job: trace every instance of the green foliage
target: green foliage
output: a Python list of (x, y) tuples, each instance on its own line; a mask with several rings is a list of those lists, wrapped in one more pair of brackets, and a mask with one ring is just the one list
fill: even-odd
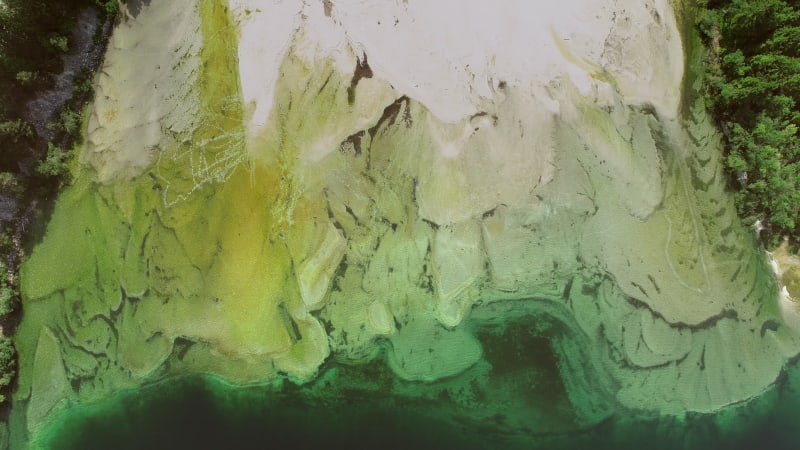
[[(57, 2), (49, 0), (3, 0), (4, 7), (0, 13), (0, 85), (11, 87), (23, 86), (23, 89), (13, 89), (6, 93), (2, 108), (3, 112), (18, 111), (20, 107), (34, 91), (48, 87), (52, 82), (51, 74), (60, 72), (62, 63), (60, 56), (68, 50), (68, 38), (71, 34), (79, 11), (91, 4), (90, 0), (65, 0)], [(22, 74), (22, 79), (17, 81), (17, 74)]]
[(0, 151), (3, 155), (0, 159), (0, 171), (18, 171), (17, 162), (25, 157), (29, 152), (28, 150), (32, 144), (35, 134), (33, 129), (30, 124), (22, 119), (4, 120), (0, 114)]
[(800, 122), (800, 5), (782, 0), (733, 0), (720, 2), (699, 16), (698, 25), (712, 52), (712, 59), (708, 69), (709, 103), (716, 117), (722, 124), (728, 143), (725, 164), (735, 182), (737, 206), (741, 216), (751, 219), (760, 219), (766, 228), (762, 236), (769, 246), (788, 236), (795, 242), (800, 241), (800, 137), (798, 133)]
[[(12, 339), (6, 336), (0, 336), (0, 390), (5, 390), (12, 382), (16, 372), (16, 351), (13, 345)], [(5, 402), (6, 398), (5, 394), (0, 394), (0, 403)]]
[[(31, 156), (39, 153), (34, 150), (44, 145), (23, 116), (27, 103), (41, 91), (52, 87), (55, 77), (63, 68), (62, 55), (69, 50), (69, 38), (73, 32), (79, 13), (83, 10), (94, 6), (95, 0), (2, 0), (0, 10), (0, 87), (0, 140), (0, 171), (18, 172), (32, 165)], [(79, 122), (65, 115), (60, 122), (66, 129), (77, 130)], [(60, 136), (56, 136), (59, 143), (65, 140)]]
[(58, 177), (64, 175), (69, 171), (66, 163), (67, 155), (62, 150), (51, 143), (48, 143), (48, 149), (46, 158), (37, 165), (36, 170), (40, 175), (51, 177)]
[(114, 17), (118, 13), (119, 7), (118, 0), (96, 0), (96, 3), (103, 9), (107, 16)]
[(6, 268), (0, 263), (0, 318), (6, 317), (15, 310), (16, 295), (12, 287), (8, 283)]
[(71, 135), (77, 135), (79, 131), (81, 122), (81, 117), (80, 113), (74, 111), (66, 107), (60, 114), (61, 124), (65, 132)]
[(33, 136), (33, 130), (29, 124), (21, 119), (11, 120), (0, 122), (0, 142), (11, 144), (18, 144), (25, 141)]
[(86, 70), (82, 70), (76, 77), (74, 81), (74, 91), (80, 95), (91, 94), (94, 92), (93, 79), (93, 72)]
[(68, 40), (66, 36), (62, 36), (54, 36), (49, 39), (48, 42), (51, 46), (60, 51), (64, 53), (68, 52), (69, 49), (68, 44)]
[[(5, 391), (12, 381), (16, 371), (16, 353), (12, 341), (9, 337), (0, 334), (0, 391)], [(4, 264), (0, 263), (0, 319), (5, 318), (15, 310), (16, 295), (14, 291), (8, 283), (7, 274), (7, 270)], [(6, 400), (5, 394), (0, 394), (0, 404)]]
[(80, 129), (82, 121), (82, 116), (80, 112), (77, 112), (68, 106), (62, 109), (59, 114), (59, 120), (47, 124), (48, 129), (60, 132), (71, 142), (80, 141), (81, 137), (80, 133)]
[(24, 86), (30, 86), (36, 79), (36, 75), (34, 72), (26, 71), (21, 71), (16, 74), (16, 80), (20, 82)]
[(0, 172), (0, 192), (18, 198), (24, 193), (24, 187), (21, 181), (19, 176), (13, 173), (9, 172)]

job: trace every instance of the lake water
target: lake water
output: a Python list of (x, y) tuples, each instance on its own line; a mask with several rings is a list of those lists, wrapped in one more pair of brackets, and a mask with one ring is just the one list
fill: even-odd
[[(504, 433), (500, 423), (470, 421), (462, 412), (447, 409), (445, 402), (396, 395), (392, 396), (357, 387), (362, 377), (380, 378), (386, 374), (380, 361), (363, 366), (332, 366), (313, 384), (301, 387), (288, 384), (267, 386), (233, 387), (215, 378), (199, 376), (184, 376), (164, 381), (136, 391), (124, 392), (107, 401), (64, 411), (39, 435), (33, 447), (68, 450), (121, 449), (407, 449), (624, 448), (672, 449), (677, 448), (800, 449), (800, 429), (796, 426), (800, 405), (800, 372), (796, 363), (772, 390), (744, 404), (729, 408), (715, 415), (687, 415), (683, 417), (657, 418), (618, 414), (584, 430), (561, 433), (526, 432)], [(419, 384), (420, 391), (431, 387)]]

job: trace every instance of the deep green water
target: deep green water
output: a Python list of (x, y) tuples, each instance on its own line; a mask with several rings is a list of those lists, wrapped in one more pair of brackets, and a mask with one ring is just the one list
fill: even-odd
[(165, 383), (135, 394), (124, 395), (100, 407), (78, 412), (65, 418), (53, 431), (44, 447), (66, 449), (137, 449), (141, 448), (198, 449), (240, 448), (245, 449), (276, 448), (447, 448), (452, 445), (464, 449), (486, 448), (479, 442), (469, 440), (458, 427), (419, 413), (414, 407), (401, 407), (379, 399), (346, 399), (329, 402), (272, 392), (263, 388), (231, 388), (208, 378), (190, 377)]
[[(800, 369), (795, 363), (771, 390), (744, 404), (731, 407), (717, 414), (660, 418), (618, 413), (595, 425), (570, 432), (547, 433), (504, 430), (500, 422), (476, 420), (441, 399), (435, 401), (425, 400), (425, 391), (440, 388), (429, 384), (418, 384), (419, 395), (386, 395), (375, 391), (367, 379), (380, 382), (391, 376), (381, 360), (362, 366), (331, 366), (314, 384), (298, 387), (288, 383), (268, 386), (233, 387), (213, 377), (185, 376), (170, 379), (136, 391), (122, 392), (105, 402), (64, 410), (38, 437), (32, 448), (73, 449), (339, 449), (515, 449), (532, 448), (709, 449), (800, 449)], [(556, 382), (552, 380), (546, 388), (552, 391)]]

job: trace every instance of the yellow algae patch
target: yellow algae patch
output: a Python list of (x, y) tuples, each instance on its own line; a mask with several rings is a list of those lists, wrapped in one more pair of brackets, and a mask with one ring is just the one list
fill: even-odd
[(166, 228), (158, 228), (146, 238), (145, 247), (149, 255), (152, 287), (168, 300), (163, 305), (150, 299), (143, 303), (134, 321), (154, 333), (162, 333), (173, 338), (183, 336), (212, 343), (218, 350), (233, 357), (271, 354), (288, 350), (291, 341), (277, 306), (288, 299), (282, 295), (291, 266), (286, 248), (273, 232), (271, 210), (278, 206), (281, 179), (275, 170), (268, 170), (262, 166), (251, 168), (245, 164), (244, 134), (238, 73), (236, 30), (231, 20), (226, 2), (202, 0), (199, 4), (203, 45), (200, 55), (202, 62), (197, 80), (201, 96), (198, 122), (188, 141), (162, 152), (153, 179), (153, 189), (163, 195), (163, 205), (159, 208), (159, 219)]
[(302, 338), (294, 344), (289, 352), (274, 359), (276, 367), (286, 372), (290, 378), (300, 381), (309, 381), (316, 373), (318, 368), (330, 354), (330, 349), (326, 332), (320, 322), (312, 317), (308, 316), (306, 318), (297, 321), (297, 332)]
[(299, 303), (299, 296), (294, 281), (290, 282), (293, 268), (288, 249), (282, 237), (285, 233), (285, 221), (275, 225), (272, 210), (279, 201), (280, 171), (257, 164), (252, 167), (241, 164), (224, 184), (203, 189), (204, 195), (196, 195), (161, 212), (166, 228), (158, 221), (144, 239), (144, 253), (141, 257), (149, 269), (149, 283), (153, 292), (135, 304), (135, 313), (123, 315), (122, 323), (134, 327), (130, 331), (139, 336), (164, 335), (170, 338), (185, 337), (210, 343), (215, 349), (233, 358), (246, 358), (269, 355), (288, 351), (293, 340), (286, 329), (292, 325), (279, 309), (280, 305)]
[(570, 50), (563, 38), (559, 37), (555, 30), (551, 26), (550, 33), (553, 41), (562, 57), (567, 63), (572, 64), (574, 68), (567, 66), (567, 71), (575, 84), (579, 86), (584, 93), (589, 87), (589, 78), (603, 82), (610, 83), (612, 82), (602, 68), (592, 61), (585, 57), (581, 58), (576, 57)]
[(251, 173), (243, 168), (238, 169), (215, 199), (217, 207), (210, 214), (226, 218), (220, 225), (218, 240), (220, 251), (208, 274), (207, 285), (209, 295), (220, 304), (221, 323), (225, 324), (227, 338), (220, 342), (230, 353), (261, 354), (287, 350), (291, 342), (277, 309), (278, 305), (288, 300), (287, 280), (291, 273), (291, 261), (286, 246), (272, 231), (270, 208), (274, 205), (277, 183), (274, 175), (270, 176), (262, 166), (256, 166)]
[[(173, 95), (179, 115), (186, 102), (197, 105), (186, 114), (191, 124), (179, 130), (162, 121), (155, 165), (131, 165), (139, 174), (130, 178), (118, 177), (115, 152), (90, 155), (82, 162), (89, 163), (60, 197), (44, 239), (23, 269), (23, 290), (27, 311), (17, 338), (27, 388), (16, 396), (32, 396), (33, 409), (31, 427), (43, 420), (58, 397), (75, 395), (87, 400), (161, 375), (161, 369), (180, 366), (187, 370), (213, 370), (236, 381), (262, 380), (274, 376), (273, 358), (281, 356), (280, 367), (298, 377), (309, 377), (330, 353), (323, 326), (306, 312), (294, 271), (301, 262), (309, 296), (324, 297), (331, 274), (324, 266), (342, 253), (342, 236), (323, 233), (319, 242), (315, 230), (294, 226), (292, 216), (305, 225), (312, 217), (328, 231), (323, 202), (302, 200), (291, 173), (296, 147), (284, 146), (285, 164), (267, 165), (246, 162), (246, 157), (236, 54), (236, 34), (224, 2), (204, 0), (192, 5), (192, 13), (200, 15), (196, 30), (202, 33), (203, 49), (186, 53), (188, 59), (172, 68), (173, 76), (186, 75), (179, 66), (199, 55), (200, 64), (182, 81), (199, 93), (199, 99)], [(52, 355), (60, 354), (59, 393), (51, 395), (40, 381), (28, 381), (52, 378)], [(297, 243), (316, 242), (296, 255), (294, 265), (287, 236)], [(53, 330), (40, 341), (39, 329)], [(222, 367), (222, 361), (230, 361), (230, 369)], [(322, 297), (310, 301), (319, 307)], [(137, 141), (138, 150), (150, 151)]]
[(202, 45), (199, 55), (201, 62), (197, 75), (196, 86), (200, 94), (198, 111), (192, 121), (194, 126), (191, 132), (172, 135), (173, 142), (166, 138), (157, 160), (157, 173), (164, 184), (162, 193), (165, 204), (170, 205), (183, 201), (209, 183), (225, 181), (235, 168), (246, 159), (242, 106), (238, 68), (236, 28), (230, 17), (227, 2), (219, 0), (202, 0), (199, 4), (199, 12), (201, 21)]

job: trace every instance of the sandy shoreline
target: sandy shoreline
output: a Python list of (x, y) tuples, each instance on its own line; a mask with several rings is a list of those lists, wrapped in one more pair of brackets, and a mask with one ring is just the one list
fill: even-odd
[(771, 265), (779, 286), (779, 305), (782, 316), (784, 320), (795, 332), (800, 333), (800, 297), (791, 294), (788, 288), (792, 280), (793, 276), (790, 272), (800, 273), (800, 257), (789, 252), (788, 245), (788, 240), (785, 240), (778, 249), (772, 252), (766, 252), (770, 261)]
[[(387, 80), (399, 92), (419, 101), (443, 122), (459, 122), (483, 110), (486, 104), (497, 100), (499, 85), (518, 86), (536, 96), (541, 96), (539, 89), (562, 77), (568, 78), (584, 95), (597, 97), (601, 102), (608, 83), (616, 85), (628, 104), (652, 104), (661, 115), (672, 118), (677, 110), (677, 96), (683, 72), (683, 55), (673, 11), (665, 1), (650, 1), (633, 8), (582, 0), (566, 0), (553, 9), (530, 1), (506, 1), (502, 6), (489, 2), (377, 2), (337, 1), (306, 4), (299, 1), (274, 2), (251, 0), (230, 0), (231, 7), (240, 24), (239, 60), (244, 103), (253, 108), (249, 125), (252, 133), (266, 125), (272, 104), (274, 86), (282, 58), (290, 48), (308, 58), (333, 57), (344, 72), (351, 72), (356, 58), (367, 57), (375, 76)], [(663, 54), (664, 58), (652, 59), (652, 54)]]

